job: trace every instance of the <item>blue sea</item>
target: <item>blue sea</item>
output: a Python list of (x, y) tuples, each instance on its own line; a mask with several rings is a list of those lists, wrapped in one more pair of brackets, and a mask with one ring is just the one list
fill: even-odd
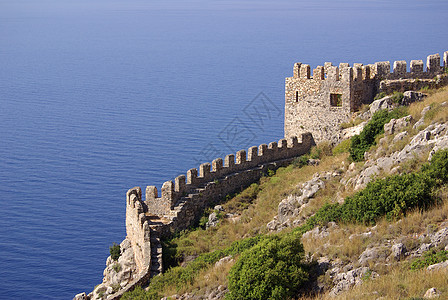
[[(292, 75), (293, 62), (309, 63), (313, 68), (326, 62), (372, 63), (376, 61), (426, 59), (427, 55), (448, 50), (448, 4), (447, 0), (367, 1), (342, 0), (290, 1), (221, 0), (171, 1), (0, 0), (0, 299), (70, 299), (78, 292), (90, 292), (101, 280), (110, 245), (125, 238), (125, 192), (133, 186), (160, 185), (200, 163), (247, 147), (280, 139), (283, 135), (284, 78)], [(251, 113), (267, 105), (268, 109), (254, 119)]]

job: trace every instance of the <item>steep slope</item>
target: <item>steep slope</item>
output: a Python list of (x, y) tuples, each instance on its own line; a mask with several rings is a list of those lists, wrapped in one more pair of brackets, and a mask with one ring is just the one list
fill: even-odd
[[(448, 88), (437, 91), (426, 91), (432, 95), (422, 101), (414, 103), (408, 108), (398, 110), (403, 117), (385, 120), (384, 133), (379, 133), (374, 139), (374, 144), (359, 162), (352, 162), (349, 155), (350, 142), (344, 141), (334, 148), (328, 144), (322, 144), (313, 149), (310, 155), (299, 158), (290, 166), (277, 171), (211, 211), (208, 219), (204, 218), (201, 227), (186, 231), (165, 243), (165, 262), (174, 266), (164, 274), (153, 279), (146, 294), (140, 289), (128, 294), (123, 298), (159, 299), (163, 296), (169, 296), (173, 299), (222, 299), (227, 293), (227, 274), (243, 252), (275, 234), (282, 236), (298, 232), (303, 233), (302, 242), (306, 256), (302, 262), (308, 266), (309, 280), (296, 294), (304, 298), (323, 298), (332, 297), (352, 299), (422, 297), (429, 288), (436, 288), (428, 293), (448, 295), (446, 269), (447, 263), (434, 265), (446, 260), (448, 237), (448, 202), (445, 184), (443, 180), (428, 186), (432, 190), (422, 190), (417, 199), (422, 195), (432, 200), (413, 205), (406, 203), (400, 204), (389, 213), (380, 212), (363, 221), (327, 215), (322, 219), (322, 207), (330, 208), (349, 207), (354, 200), (348, 199), (367, 199), (368, 190), (375, 190), (401, 179), (423, 174), (421, 168), (437, 151), (448, 147)], [(357, 118), (368, 118), (377, 110), (383, 109), (392, 110), (395, 105), (390, 99), (380, 99)], [(400, 186), (407, 192), (408, 181)], [(373, 205), (365, 204), (367, 212)]]

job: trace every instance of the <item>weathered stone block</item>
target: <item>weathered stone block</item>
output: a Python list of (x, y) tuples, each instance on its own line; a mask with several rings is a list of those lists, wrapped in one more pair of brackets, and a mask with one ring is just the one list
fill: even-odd
[(406, 74), (406, 72), (407, 66), (406, 61), (395, 61), (393, 67), (393, 71), (395, 75), (397, 75), (402, 76)]
[(246, 152), (245, 150), (241, 150), (236, 153), (236, 164), (240, 164), (240, 165), (245, 163), (246, 161)]
[(443, 59), (445, 69), (446, 68), (448, 68), (448, 51), (445, 51), (444, 54)]
[(388, 61), (384, 61), (382, 62), (377, 62), (375, 63), (377, 72), (377, 74), (379, 77), (383, 77), (389, 75), (390, 73), (390, 62)]
[(235, 163), (235, 156), (232, 154), (228, 155), (226, 155), (224, 165), (225, 163), (225, 167), (231, 169), (229, 170), (233, 170)]
[(223, 168), (223, 162), (222, 158), (218, 158), (212, 161), (212, 171), (216, 173), (219, 173)]
[(300, 67), (300, 78), (310, 79), (310, 65), (306, 64), (302, 64)]
[(422, 60), (411, 60), (410, 67), (410, 72), (412, 73), (419, 74), (423, 73), (424, 69), (423, 62)]
[(437, 54), (429, 55), (427, 58), (427, 72), (433, 73), (438, 72), (439, 72), (440, 68), (440, 56), (437, 52)]
[(293, 77), (295, 78), (299, 78), (300, 74), (300, 70), (301, 64), (299, 61), (299, 63), (295, 63), (293, 69)]
[(317, 66), (313, 71), (313, 79), (318, 80), (323, 80), (325, 79), (325, 75), (324, 68), (323, 66)]
[(327, 70), (327, 80), (334, 81), (338, 81), (339, 79), (339, 68), (335, 66), (329, 66)]
[(187, 171), (187, 184), (192, 185), (196, 185), (197, 182), (198, 172), (196, 168), (194, 168)]

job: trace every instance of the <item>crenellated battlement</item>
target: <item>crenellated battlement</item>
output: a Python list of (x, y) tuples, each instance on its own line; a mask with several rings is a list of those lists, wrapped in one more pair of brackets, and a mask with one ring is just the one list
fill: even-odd
[(407, 68), (407, 62), (403, 60), (393, 62), (392, 69), (389, 60), (367, 65), (356, 63), (352, 67), (347, 63), (340, 63), (338, 67), (329, 62), (325, 62), (323, 66), (317, 66), (312, 72), (309, 64), (295, 63), (293, 67), (293, 76), (285, 79), (285, 137), (297, 136), (304, 132), (311, 132), (316, 142), (326, 139), (330, 139), (336, 132), (340, 124), (348, 121), (353, 113), (359, 110), (363, 104), (370, 104), (378, 92), (390, 93), (394, 91), (402, 91), (421, 88), (445, 83), (434, 78), (441, 75), (446, 80), (445, 70), (448, 66), (448, 50), (443, 55), (443, 65), (441, 65), (441, 58), (439, 54), (428, 55), (426, 63), (426, 69), (422, 60), (411, 60), (408, 73)]
[[(135, 209), (146, 211), (151, 214), (167, 218), (177, 216), (177, 212), (176, 208), (181, 200), (187, 201), (191, 201), (192, 195), (197, 193), (198, 189), (208, 189), (211, 185), (219, 181), (221, 187), (225, 186), (224, 182), (230, 177), (241, 176), (247, 171), (251, 170), (270, 163), (291, 159), (307, 152), (314, 142), (311, 134), (302, 134), (300, 142), (297, 137), (286, 139), (282, 139), (278, 142), (271, 142), (269, 145), (265, 144), (251, 147), (247, 150), (241, 150), (234, 154), (227, 155), (224, 160), (222, 158), (218, 158), (209, 163), (203, 163), (199, 167), (188, 170), (185, 175), (179, 175), (172, 181), (167, 181), (163, 183), (160, 197), (156, 186), (147, 186), (144, 200)], [(234, 188), (229, 186), (228, 188), (221, 188), (219, 195), (224, 195), (234, 192)]]
[(142, 192), (139, 187), (135, 187), (127, 191), (126, 196), (126, 230), (127, 236), (131, 243), (134, 251), (134, 256), (139, 274), (146, 275), (149, 271), (151, 267), (151, 243), (150, 245), (151, 232), (148, 219), (146, 214), (147, 212), (147, 208), (144, 202), (142, 202)]
[(361, 105), (370, 103), (377, 92), (412, 88), (438, 80), (448, 83), (447, 76), (442, 74), (448, 66), (448, 50), (443, 54), (443, 68), (440, 64), (440, 54), (429, 55), (425, 67), (422, 60), (411, 60), (409, 73), (406, 61), (394, 61), (392, 73), (389, 61), (366, 65), (355, 63), (352, 68), (348, 63), (341, 63), (336, 67), (329, 61), (311, 70), (310, 65), (299, 63), (294, 64), (292, 77), (287, 77), (285, 81), (285, 138), (278, 141), (251, 147), (212, 161), (201, 164), (198, 168), (193, 168), (171, 180), (163, 183), (160, 193), (155, 186), (147, 186), (144, 195), (140, 187), (130, 188), (126, 194), (126, 233), (131, 245), (138, 273), (131, 282), (111, 298), (118, 299), (124, 291), (130, 290), (136, 285), (145, 285), (151, 277), (163, 271), (161, 238), (174, 232), (186, 229), (197, 221), (205, 208), (221, 201), (228, 195), (239, 191), (257, 181), (269, 171), (290, 164), (295, 158), (308, 152), (315, 143), (333, 136), (341, 123), (348, 121), (353, 112), (357, 111)]
[(443, 63), (441, 66), (441, 58), (439, 54), (428, 55), (426, 63), (426, 69), (423, 60), (410, 60), (410, 72), (407, 71), (407, 62), (404, 60), (394, 61), (392, 71), (391, 68), (391, 63), (388, 61), (377, 62), (373, 64), (365, 65), (357, 63), (350, 67), (349, 63), (340, 63), (339, 66), (335, 66), (330, 62), (325, 62), (324, 66), (317, 66), (311, 74), (310, 64), (295, 63), (293, 69), (293, 78), (301, 79), (339, 81), (354, 81), (380, 79), (421, 78), (419, 79), (432, 78), (436, 75), (443, 73), (444, 68), (448, 67), (448, 50), (443, 54)]
[(314, 143), (313, 136), (309, 133), (301, 134), (301, 140), (295, 137), (274, 142), (251, 147), (247, 150), (241, 150), (234, 154), (227, 155), (224, 159), (218, 158), (209, 163), (203, 163), (199, 167), (188, 170), (186, 174), (177, 176), (174, 180), (163, 183), (160, 197), (156, 186), (147, 186), (143, 199), (141, 187), (135, 187), (128, 190), (126, 194), (126, 228), (127, 238), (131, 243), (138, 272), (137, 280), (129, 286), (146, 282), (150, 277), (160, 273), (163, 269), (160, 238), (173, 232), (183, 230), (193, 225), (199, 218), (205, 208), (222, 200), (226, 195), (236, 192), (258, 180), (270, 170), (287, 165), (296, 157), (308, 152)]

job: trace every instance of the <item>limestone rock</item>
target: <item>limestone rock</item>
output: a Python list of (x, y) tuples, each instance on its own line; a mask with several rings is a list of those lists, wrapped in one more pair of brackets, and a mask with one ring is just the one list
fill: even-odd
[(217, 214), (218, 213), (214, 212), (209, 215), (208, 223), (207, 221), (206, 226), (206, 228), (215, 227), (219, 224), (219, 217), (218, 219)]
[(392, 143), (395, 143), (402, 140), (407, 136), (408, 136), (408, 132), (404, 131), (402, 132), (401, 132), (395, 135), (392, 141)]
[(234, 260), (233, 259), (231, 255), (224, 257), (220, 259), (220, 260), (215, 263), (215, 267), (218, 267), (222, 265), (230, 262)]
[(223, 212), (224, 211), (224, 207), (223, 209), (222, 205), (216, 205), (214, 208), (215, 211), (218, 211)]
[(428, 96), (428, 95), (424, 93), (413, 91), (407, 91), (403, 93), (403, 98), (400, 103), (402, 105), (409, 105), (412, 103), (420, 101), (424, 101), (422, 100)]
[(388, 257), (395, 260), (400, 260), (405, 254), (407, 250), (404, 244), (402, 243), (397, 243), (399, 244), (394, 244), (391, 248), (391, 255)]
[(447, 270), (448, 268), (448, 260), (446, 260), (446, 261), (439, 263), (428, 266), (427, 269), (428, 271), (439, 270), (444, 269), (442, 270)]
[(330, 292), (330, 296), (335, 297), (343, 291), (347, 290), (354, 286), (362, 283), (363, 278), (369, 277), (373, 279), (379, 276), (376, 272), (372, 272), (368, 267), (361, 267), (356, 269), (349, 271), (345, 273), (341, 273), (337, 274), (333, 281), (335, 285)]
[(409, 115), (399, 119), (392, 119), (387, 123), (384, 126), (384, 131), (386, 135), (391, 135), (406, 127), (410, 124), (412, 120), (412, 116), (410, 115)]
[(343, 129), (342, 131), (341, 129), (341, 135), (339, 140), (343, 140), (348, 139), (356, 135), (359, 135), (362, 131), (367, 123), (366, 121), (355, 126)]
[(372, 102), (369, 109), (371, 115), (375, 114), (377, 112), (384, 109), (389, 109), (393, 108), (394, 104), (391, 96), (387, 96)]
[(298, 200), (298, 197), (294, 195), (289, 195), (289, 196), (281, 201), (278, 206), (278, 220), (281, 224), (285, 222), (290, 218), (298, 215), (299, 210), (297, 206), (300, 204)]
[(440, 297), (441, 293), (437, 289), (433, 287), (433, 288), (428, 289), (423, 297), (423, 298), (428, 299), (436, 298)]
[(365, 250), (363, 252), (359, 257), (358, 262), (361, 265), (365, 266), (370, 265), (368, 264), (372, 262), (377, 263), (380, 261), (384, 261), (386, 259), (387, 255), (387, 251), (383, 247), (377, 246), (379, 247), (374, 247), (368, 248)]
[(74, 300), (86, 300), (88, 299), (86, 293), (82, 292), (84, 293), (80, 293), (76, 295), (75, 296), (73, 299)]
[(415, 123), (413, 127), (414, 129), (418, 129), (420, 126), (424, 125), (424, 119), (426, 114), (431, 108), (430, 106), (426, 106), (422, 111), (421, 114), (421, 118)]

